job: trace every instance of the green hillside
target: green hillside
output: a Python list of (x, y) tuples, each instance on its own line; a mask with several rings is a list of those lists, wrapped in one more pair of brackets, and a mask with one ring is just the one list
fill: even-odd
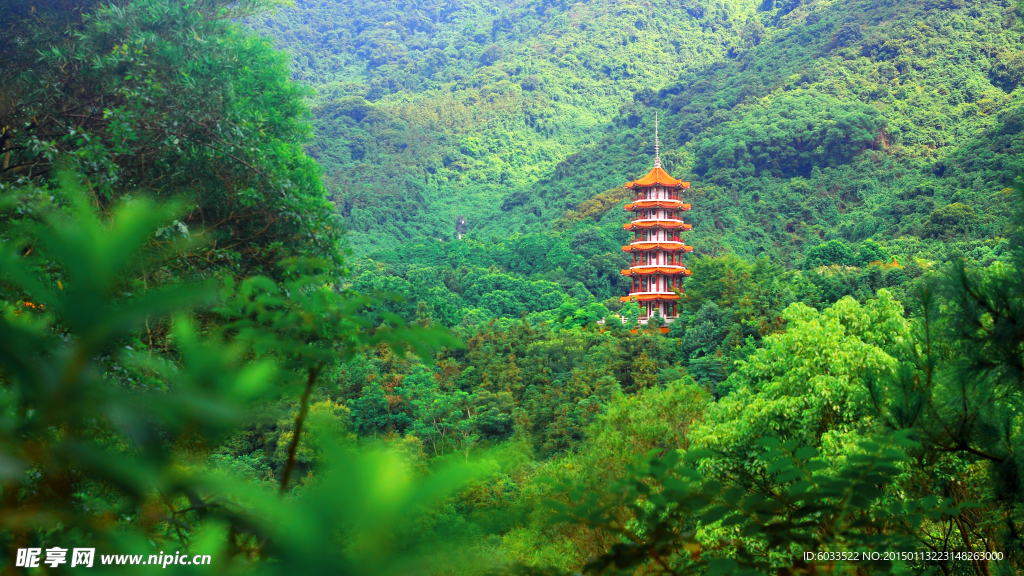
[[(357, 269), (402, 278), (380, 281), (364, 277), (364, 284), (404, 285), (407, 265), (428, 269), (427, 276), (444, 281), (448, 312), (419, 295), (449, 325), (476, 309), (474, 317), (509, 316), (554, 309), (537, 295), (554, 288), (519, 288), (523, 282), (550, 281), (581, 303), (592, 296), (614, 311), (625, 286), (616, 273), (627, 261), (617, 247), (625, 240), (622, 183), (645, 173), (652, 161), (654, 112), (661, 114), (664, 164), (675, 177), (691, 181), (694, 256), (765, 256), (789, 269), (855, 265), (863, 241), (903, 268), (870, 278), (848, 270), (806, 273), (828, 303), (848, 293), (865, 298), (881, 287), (897, 288), (933, 265), (961, 256), (986, 265), (1004, 254), (1001, 234), (1011, 207), (1006, 193), (1019, 168), (1021, 120), (1016, 88), (1024, 72), (1020, 18), (1009, 2), (697, 2), (636, 4), (601, 2), (566, 4), (528, 3), (473, 4), (301, 2), (257, 23), (258, 29), (295, 54), (295, 74), (315, 87), (316, 138), (308, 150), (325, 167), (329, 190), (349, 230), (348, 239), (356, 254), (384, 264), (357, 265)], [(462, 288), (473, 267), (509, 274), (506, 303), (483, 304)], [(458, 218), (464, 218), (464, 240), (456, 241)], [(837, 254), (822, 260), (811, 252)]]
[[(332, 193), (351, 231), (350, 242), (364, 250), (425, 238), (451, 240), (457, 215), (466, 215), (469, 228), (477, 238), (498, 215), (497, 206), (517, 204), (517, 198), (536, 196), (564, 160), (602, 141), (636, 92), (661, 89), (679, 80), (684, 72), (707, 68), (744, 44), (743, 34), (753, 34), (756, 2), (735, 2), (709, 9), (670, 2), (643, 4), (599, 2), (570, 5), (562, 3), (300, 2), (256, 27), (296, 56), (296, 76), (317, 87), (317, 138), (310, 151), (326, 169)], [(602, 191), (597, 182), (621, 184), (625, 175), (619, 166), (616, 174), (597, 174), (587, 188), (587, 196)], [(518, 217), (510, 231), (529, 231), (531, 222)], [(500, 228), (504, 236), (510, 229), (507, 221)]]
[[(817, 2), (804, 5), (773, 21), (759, 44), (708, 70), (692, 73), (655, 94), (638, 95), (637, 108), (662, 108), (665, 128), (678, 145), (667, 166), (680, 178), (694, 180), (694, 243), (710, 253), (729, 251), (752, 255), (764, 252), (789, 264), (799, 264), (803, 251), (833, 237), (854, 243), (869, 238), (881, 240), (906, 261), (930, 249), (916, 240), (938, 236), (965, 241), (959, 248), (976, 259), (984, 261), (1003, 227), (1009, 206), (1003, 191), (1017, 173), (1019, 114), (1011, 63), (1021, 47), (1013, 10), (1004, 3), (977, 3), (970, 6), (924, 2)], [(540, 188), (573, 203), (585, 200), (575, 192), (585, 177), (610, 164), (618, 154), (587, 152), (568, 168), (559, 183)], [(927, 225), (935, 210), (957, 202), (970, 206), (979, 216), (966, 227), (937, 231)], [(619, 127), (606, 148), (622, 152), (650, 140), (646, 128), (632, 131)]]

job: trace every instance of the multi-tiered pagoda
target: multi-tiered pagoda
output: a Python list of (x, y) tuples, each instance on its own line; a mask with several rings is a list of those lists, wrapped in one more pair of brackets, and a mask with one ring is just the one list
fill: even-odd
[(680, 232), (691, 230), (693, 225), (684, 223), (682, 213), (690, 209), (690, 204), (683, 203), (679, 196), (680, 191), (687, 189), (690, 184), (671, 177), (661, 166), (660, 151), (656, 128), (654, 168), (641, 178), (624, 185), (634, 192), (633, 202), (625, 205), (626, 210), (634, 213), (632, 221), (624, 225), (625, 229), (634, 233), (633, 241), (622, 250), (632, 254), (633, 262), (630, 268), (620, 272), (633, 280), (629, 296), (620, 297), (625, 302), (635, 299), (640, 304), (640, 323), (646, 324), (656, 310), (668, 323), (677, 317), (676, 304), (684, 277), (693, 273), (685, 267), (682, 257), (694, 249), (682, 241)]

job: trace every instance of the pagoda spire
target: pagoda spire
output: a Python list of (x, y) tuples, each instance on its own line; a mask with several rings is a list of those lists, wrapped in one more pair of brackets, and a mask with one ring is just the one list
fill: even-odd
[(658, 113), (656, 110), (655, 129), (655, 149), (654, 168), (660, 168), (662, 167), (660, 155), (660, 142), (658, 132), (658, 122), (659, 120)]

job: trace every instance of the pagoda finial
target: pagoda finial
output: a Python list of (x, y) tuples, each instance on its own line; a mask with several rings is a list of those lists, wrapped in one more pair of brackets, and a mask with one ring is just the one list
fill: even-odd
[(658, 113), (656, 110), (655, 129), (655, 149), (654, 168), (661, 168), (660, 149), (660, 142), (658, 134)]

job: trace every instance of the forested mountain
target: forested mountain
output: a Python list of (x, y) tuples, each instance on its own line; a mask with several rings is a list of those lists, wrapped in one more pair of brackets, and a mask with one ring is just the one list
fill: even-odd
[[(309, 149), (326, 171), (329, 192), (346, 224), (355, 254), (360, 289), (393, 289), (409, 294), (404, 315), (416, 309), (447, 325), (526, 313), (553, 320), (563, 293), (581, 307), (596, 299), (591, 316), (617, 311), (624, 281), (623, 183), (647, 171), (653, 152), (653, 115), (662, 116), (663, 159), (670, 173), (689, 182), (695, 258), (728, 254), (768, 258), (815, 286), (797, 299), (832, 303), (848, 293), (864, 299), (883, 286), (902, 291), (906, 282), (939, 263), (961, 256), (986, 265), (1006, 253), (1001, 234), (1012, 207), (1008, 190), (1020, 165), (1019, 61), (1024, 53), (1019, 15), (1009, 2), (730, 2), (444, 3), (299, 2), (253, 24), (294, 56), (293, 74), (314, 86), (315, 139)], [(868, 271), (870, 261), (894, 262), (899, 265)]]
[[(713, 254), (727, 245), (744, 254), (766, 253), (794, 265), (806, 249), (828, 239), (903, 238), (895, 251), (909, 258), (922, 249), (912, 238), (935, 236), (926, 225), (933, 211), (958, 202), (983, 215), (967, 223), (962, 239), (994, 238), (1006, 216), (1006, 203), (990, 189), (1007, 187), (1015, 172), (1018, 67), (1022, 46), (1015, 10), (1009, 2), (695, 2), (466, 3), (300, 2), (256, 26), (296, 57), (296, 75), (317, 87), (317, 138), (310, 151), (328, 171), (329, 187), (361, 254), (422, 238), (452, 239), (457, 215), (466, 215), (470, 237), (485, 240), (540, 232), (569, 211), (600, 219), (614, 203), (597, 207), (587, 201), (645, 172), (653, 152), (653, 112), (661, 110), (666, 165), (676, 177), (693, 181), (695, 243)], [(974, 243), (964, 249), (981, 257), (993, 246)]]
[[(0, 572), (12, 573), (112, 572), (183, 566), (196, 573), (495, 576), (893, 574), (1008, 576), (1024, 568), (1024, 195), (1020, 85), (1024, 75), (1024, 24), (1019, 6), (985, 0), (765, 1), (299, 0), (0, 0), (0, 459)], [(676, 321), (639, 324), (637, 302), (622, 303), (625, 183), (651, 167), (657, 113), (667, 171), (690, 182), (687, 243), (693, 245)]]
[[(740, 34), (756, 4), (742, 1), (705, 10), (695, 2), (688, 11), (677, 3), (643, 6), (599, 2), (573, 5), (540, 3), (344, 2), (300, 2), (258, 26), (296, 56), (297, 76), (317, 86), (317, 138), (310, 151), (326, 168), (332, 192), (351, 230), (374, 234), (352, 234), (352, 243), (393, 246), (398, 242), (426, 237), (448, 240), (453, 237), (456, 215), (466, 215), (470, 230), (477, 233), (498, 215), (494, 209), (533, 194), (561, 161), (606, 137), (604, 132), (635, 93), (677, 80), (684, 70), (701, 69), (723, 59), (730, 48), (741, 43)], [(597, 174), (591, 178), (620, 185), (624, 174)], [(519, 215), (511, 231), (528, 231), (531, 221)]]

